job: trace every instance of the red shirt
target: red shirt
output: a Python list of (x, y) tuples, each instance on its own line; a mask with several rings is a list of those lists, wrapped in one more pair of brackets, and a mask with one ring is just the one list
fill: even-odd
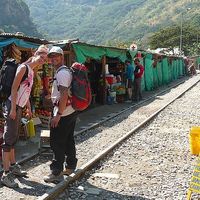
[(134, 72), (135, 79), (136, 78), (142, 78), (144, 72), (144, 68), (141, 64), (137, 64), (139, 65), (136, 65)]

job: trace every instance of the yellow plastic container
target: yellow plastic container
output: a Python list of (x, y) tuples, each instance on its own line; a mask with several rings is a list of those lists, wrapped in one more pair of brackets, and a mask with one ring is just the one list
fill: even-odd
[(190, 131), (189, 137), (190, 147), (191, 154), (195, 155), (199, 155), (200, 153), (200, 125), (199, 127), (197, 126), (193, 127), (192, 127)]
[(28, 129), (29, 137), (34, 137), (35, 135), (35, 129), (33, 120), (32, 119), (30, 120), (29, 121), (27, 125)]

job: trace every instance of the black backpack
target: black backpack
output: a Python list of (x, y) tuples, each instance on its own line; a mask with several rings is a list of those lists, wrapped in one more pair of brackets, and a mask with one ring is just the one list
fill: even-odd
[[(0, 102), (2, 102), (4, 101), (10, 96), (11, 92), (12, 85), (15, 77), (16, 71), (19, 65), (17, 64), (15, 59), (9, 59), (5, 61), (0, 71)], [(21, 81), (22, 83), (28, 76), (28, 68), (26, 65), (26, 71)]]

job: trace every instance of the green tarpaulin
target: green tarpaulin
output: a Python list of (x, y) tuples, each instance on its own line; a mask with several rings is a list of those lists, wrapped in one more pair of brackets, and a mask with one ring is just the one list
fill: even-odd
[(176, 79), (184, 75), (184, 68), (185, 68), (184, 64), (183, 59), (175, 59), (171, 61), (170, 63), (168, 58), (164, 58), (159, 62), (156, 65), (156, 67), (153, 67), (152, 64), (153, 63), (152, 56), (151, 54), (147, 54), (145, 60), (145, 76), (144, 74), (145, 80), (145, 87), (147, 91), (153, 90), (155, 88), (162, 85), (167, 84)]
[(152, 68), (153, 72), (153, 82), (154, 88), (157, 88), (159, 86), (158, 81), (158, 71), (157, 67), (154, 67)]
[(200, 57), (198, 57), (197, 60), (197, 64), (200, 64)]
[(127, 57), (127, 50), (113, 49), (109, 48), (105, 48), (105, 52), (106, 52), (105, 56), (112, 58), (118, 58), (120, 61), (125, 62), (125, 60), (129, 59)]
[[(145, 89), (145, 80), (144, 75), (143, 75), (141, 83), (141, 90), (144, 91)], [(144, 65), (143, 59), (140, 59), (140, 60), (141, 65), (145, 66)]]
[(175, 81), (178, 77), (178, 64), (177, 60), (173, 60), (173, 70), (174, 74), (173, 75)]
[(163, 83), (162, 70), (162, 63), (160, 62), (158, 62), (156, 66), (158, 78), (158, 84), (160, 87)]
[(154, 81), (153, 76), (153, 68), (152, 66), (153, 62), (152, 58), (152, 54), (147, 54), (145, 58), (145, 75), (144, 73), (145, 82), (146, 90), (149, 91), (153, 89), (154, 88), (153, 79)]
[(162, 61), (162, 70), (163, 84), (165, 84), (169, 83), (169, 72), (168, 59), (166, 58), (165, 57)]
[(86, 45), (87, 44), (74, 43), (73, 45), (72, 43), (75, 52), (77, 61), (81, 63), (83, 63), (86, 61), (87, 57), (92, 58), (97, 60), (101, 60), (103, 56), (105, 56), (113, 58), (118, 58), (120, 61), (125, 62), (126, 59), (128, 59), (127, 56), (127, 50), (111, 48), (107, 47), (101, 47)]
[(104, 49), (102, 48), (91, 46), (80, 44), (72, 44), (76, 55), (76, 60), (81, 63), (84, 63), (86, 61), (87, 57), (89, 57), (97, 60), (101, 60), (102, 57), (105, 53)]
[(128, 51), (132, 58), (132, 61), (134, 59), (136, 54), (137, 54), (138, 51), (132, 51), (128, 50)]

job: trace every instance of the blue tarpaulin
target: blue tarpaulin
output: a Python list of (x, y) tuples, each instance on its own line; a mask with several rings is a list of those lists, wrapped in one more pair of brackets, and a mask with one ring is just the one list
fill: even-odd
[(41, 45), (39, 44), (33, 43), (25, 41), (21, 39), (17, 39), (14, 38), (10, 39), (0, 40), (0, 48), (7, 46), (13, 43), (20, 47), (27, 48), (37, 48), (37, 47)]
[(13, 43), (17, 46), (25, 48), (39, 48), (37, 47), (41, 45), (39, 44), (38, 44), (22, 40), (23, 39), (10, 38), (12, 39), (4, 39), (0, 40), (0, 62), (1, 64), (3, 57), (2, 59), (3, 55), (3, 47), (7, 46)]

